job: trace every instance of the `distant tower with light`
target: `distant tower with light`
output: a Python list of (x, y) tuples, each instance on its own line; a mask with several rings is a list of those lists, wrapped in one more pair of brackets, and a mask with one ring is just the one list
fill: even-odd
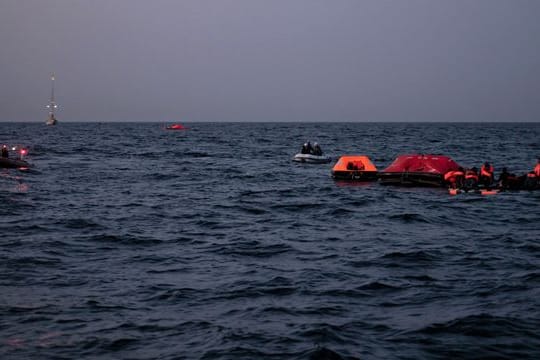
[(49, 113), (48, 118), (46, 122), (47, 125), (55, 125), (57, 124), (57, 120), (55, 116), (55, 111), (58, 107), (58, 106), (55, 101), (54, 96), (54, 85), (55, 77), (54, 72), (51, 76), (51, 95), (49, 104), (47, 106)]

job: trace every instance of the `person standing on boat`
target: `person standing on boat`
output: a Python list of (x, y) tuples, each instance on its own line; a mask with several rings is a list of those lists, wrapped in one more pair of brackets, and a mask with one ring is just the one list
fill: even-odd
[(1, 157), (4, 158), (8, 158), (9, 156), (9, 151), (6, 145), (4, 145), (2, 146)]
[(534, 169), (534, 172), (537, 178), (540, 178), (540, 157), (537, 161), (537, 163)]

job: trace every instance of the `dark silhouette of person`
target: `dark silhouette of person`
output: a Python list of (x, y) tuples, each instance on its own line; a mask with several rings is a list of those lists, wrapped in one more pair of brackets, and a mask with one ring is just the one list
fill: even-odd
[(7, 158), (9, 157), (9, 153), (8, 149), (6, 145), (3, 145), (1, 153), (1, 157), (3, 158)]
[(478, 172), (476, 167), (472, 167), (474, 168), (468, 169), (465, 172), (464, 189), (469, 190), (477, 188), (478, 182), (479, 181)]
[(311, 147), (310, 141), (306, 141), (303, 145), (301, 151), (302, 154), (312, 154), (313, 150), (312, 145)]
[(534, 190), (538, 188), (540, 182), (534, 171), (530, 171), (530, 172), (525, 175), (524, 174), (523, 184), (523, 188), (527, 190)]
[(307, 152), (305, 153), (309, 154), (312, 154), (313, 152), (313, 148), (310, 142), (311, 141), (307, 141), (306, 146), (306, 150)]
[(507, 170), (506, 166), (505, 168), (504, 166), (501, 173), (499, 176), (498, 181), (498, 185), (503, 189), (508, 189), (510, 185), (511, 175)]

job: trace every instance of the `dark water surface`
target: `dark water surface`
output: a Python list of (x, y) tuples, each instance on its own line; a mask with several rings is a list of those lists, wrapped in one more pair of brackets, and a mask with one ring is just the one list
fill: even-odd
[(464, 166), (480, 166), (485, 159), (494, 163), (497, 173), (504, 166), (519, 174), (532, 169), (540, 152), (540, 124), (190, 124), (187, 132), (164, 131), (159, 124), (89, 124), (61, 123), (55, 128), (39, 124), (0, 123), (0, 142), (26, 144), (30, 149), (29, 161), (36, 166), (28, 172), (0, 169), (0, 359), (309, 359), (323, 354), (322, 347), (337, 358), (383, 359), (540, 358), (540, 192), (503, 193), (496, 196), (463, 195), (452, 197), (443, 189), (386, 187), (376, 183), (352, 186), (335, 183), (330, 176), (331, 165), (301, 165), (289, 161), (307, 138), (319, 142), (326, 153), (334, 157), (343, 154), (368, 154), (381, 170), (399, 154), (414, 152), (447, 154)]

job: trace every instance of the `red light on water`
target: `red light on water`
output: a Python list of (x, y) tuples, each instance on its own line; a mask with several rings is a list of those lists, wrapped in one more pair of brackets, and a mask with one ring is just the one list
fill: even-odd
[(20, 154), (24, 156), (25, 155), (27, 155), (28, 151), (27, 149), (21, 149), (20, 152)]

